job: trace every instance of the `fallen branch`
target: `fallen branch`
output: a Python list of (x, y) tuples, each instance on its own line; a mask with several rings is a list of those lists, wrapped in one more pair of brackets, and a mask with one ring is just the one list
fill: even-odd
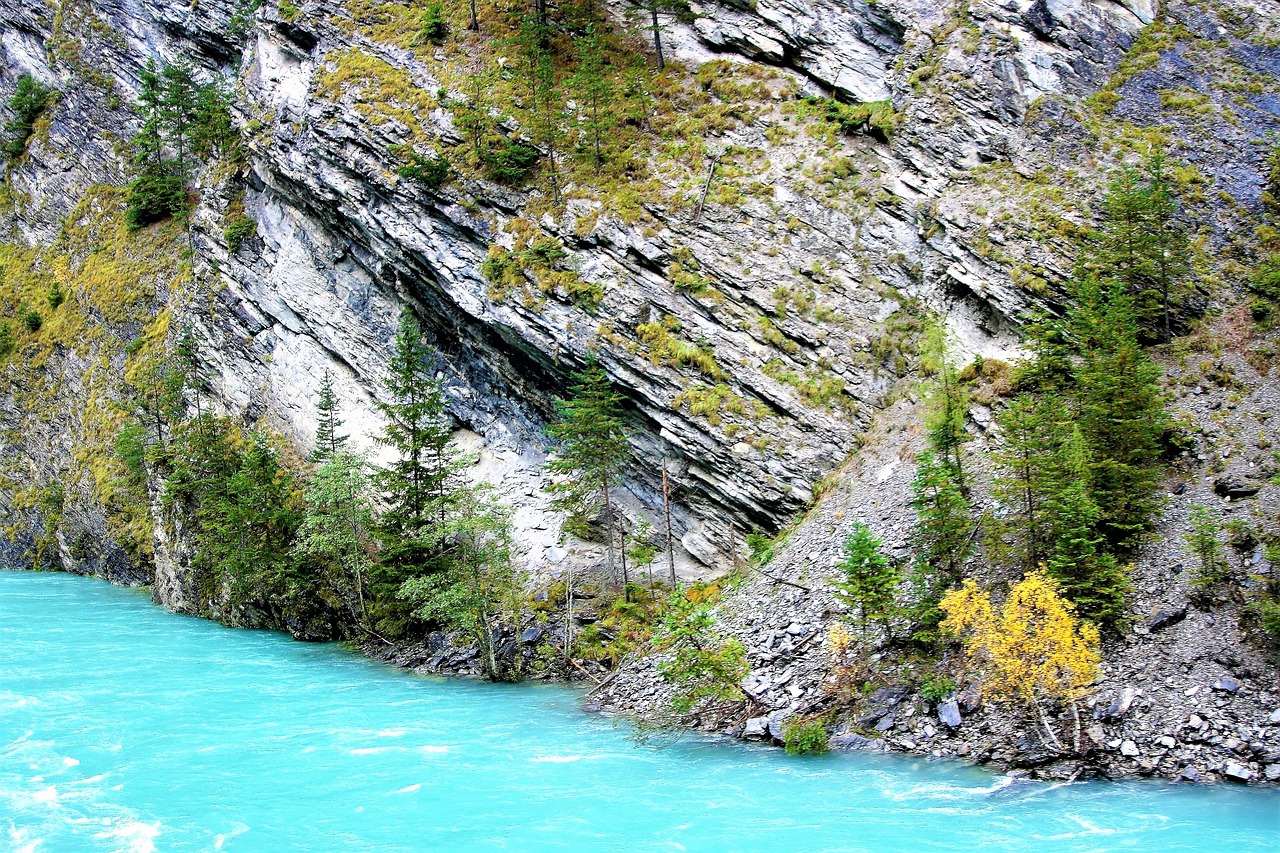
[(708, 196), (710, 187), (713, 181), (716, 169), (724, 153), (717, 153), (711, 162), (694, 219), (699, 219), (702, 215), (706, 200)]

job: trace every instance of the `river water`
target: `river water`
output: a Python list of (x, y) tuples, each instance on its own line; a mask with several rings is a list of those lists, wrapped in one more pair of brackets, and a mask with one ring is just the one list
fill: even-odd
[(1280, 851), (1280, 791), (1100, 783), (1065, 785), (1019, 782), (952, 763), (868, 755), (789, 758), (780, 751), (688, 735), (673, 743), (637, 745), (626, 728), (580, 711), (575, 690), (545, 685), (501, 686), (413, 676), (364, 659), (337, 645), (306, 645), (272, 633), (233, 630), (158, 609), (140, 592), (67, 575), (0, 572), (0, 848), (18, 851), (543, 851), (1112, 851)]

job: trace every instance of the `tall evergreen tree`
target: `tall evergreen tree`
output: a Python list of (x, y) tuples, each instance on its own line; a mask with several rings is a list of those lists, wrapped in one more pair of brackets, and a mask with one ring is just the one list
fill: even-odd
[(333, 389), (331, 372), (327, 368), (323, 376), (316, 404), (318, 421), (312, 461), (318, 464), (322, 464), (346, 447), (348, 436), (339, 432), (344, 424), (338, 414), (337, 399)]
[(524, 597), (525, 575), (516, 568), (512, 558), (513, 542), (509, 508), (496, 501), (489, 492), (489, 487), (465, 485), (457, 491), (457, 509), (444, 524), (433, 528), (433, 543), (444, 553), (443, 570), (433, 576), (408, 578), (400, 589), (400, 596), (415, 605), (422, 619), (441, 622), (463, 633), (479, 647), (486, 677), (494, 681), (511, 681), (520, 678), (519, 659), (505, 660), (498, 653), (504, 630), (515, 632), (518, 628)]
[(944, 573), (950, 584), (960, 579), (966, 562), (972, 551), (971, 531), (972, 525), (968, 503), (961, 489), (954, 468), (931, 451), (926, 451), (919, 456), (917, 472), (912, 484), (913, 496), (912, 504), (917, 513), (916, 541), (922, 556), (928, 564)]
[(451, 432), (439, 383), (430, 374), (431, 351), (414, 316), (405, 308), (393, 345), (386, 385), (389, 401), (377, 405), (387, 424), (377, 441), (395, 452), (396, 458), (374, 474), (374, 481), (384, 508), (376, 528), (381, 545), (380, 560), (373, 574), (371, 590), (379, 611), (379, 625), (383, 631), (396, 635), (406, 632), (412, 620), (412, 607), (397, 597), (403, 581), (439, 568), (430, 528), (445, 521), (462, 465), (451, 443)]
[(605, 61), (603, 40), (594, 27), (590, 25), (584, 34), (574, 41), (578, 64), (570, 82), (576, 100), (581, 104), (582, 116), (581, 130), (586, 137), (597, 171), (604, 164), (603, 140), (616, 123), (616, 117), (612, 108), (615, 92), (612, 72)]
[(546, 467), (560, 478), (552, 487), (553, 506), (567, 513), (569, 530), (585, 536), (589, 519), (602, 507), (610, 575), (616, 576), (617, 567), (615, 541), (618, 527), (611, 490), (619, 484), (630, 450), (624, 428), (621, 397), (613, 390), (604, 370), (591, 355), (583, 370), (574, 373), (569, 399), (558, 401), (559, 417), (550, 427), (551, 437), (559, 444), (556, 454)]
[(1136, 315), (1141, 325), (1154, 337), (1161, 337), (1167, 342), (1173, 338), (1173, 310), (1189, 296), (1187, 281), (1189, 244), (1186, 230), (1179, 221), (1179, 205), (1167, 172), (1164, 156), (1156, 155), (1146, 159), (1141, 169), (1124, 165), (1107, 189), (1103, 202), (1103, 218), (1093, 244), (1089, 265), (1101, 276), (1119, 282), (1135, 302)]
[(351, 623), (362, 628), (369, 626), (369, 616), (366, 587), (373, 565), (374, 543), (372, 533), (375, 518), (367, 460), (362, 456), (340, 448), (327, 456), (312, 475), (305, 494), (305, 511), (298, 532), (296, 549), (300, 559), (315, 567), (325, 588), (337, 591), (336, 609), (346, 614)]
[(1050, 395), (1040, 396), (1024, 395), (1016, 399), (999, 417), (1004, 447), (992, 455), (1000, 471), (992, 486), (993, 495), (1007, 510), (1001, 524), (1014, 541), (1019, 564), (1028, 571), (1036, 570), (1052, 549), (1054, 532), (1050, 502), (1063, 486), (1064, 474), (1060, 467), (1060, 456), (1069, 436), (1069, 414), (1063, 399)]
[(1060, 589), (1076, 606), (1081, 615), (1099, 623), (1116, 626), (1123, 617), (1130, 585), (1127, 574), (1112, 554), (1106, 552), (1106, 540), (1097, 530), (1100, 513), (1090, 494), (1090, 473), (1089, 454), (1078, 427), (1072, 433), (1055, 463), (1062, 469), (1058, 490), (1046, 498), (1046, 516), (1051, 520), (1053, 545), (1047, 564), (1048, 574), (1057, 582)]
[(1139, 344), (1137, 326), (1129, 297), (1116, 287), (1106, 294), (1098, 284), (1085, 280), (1078, 294), (1078, 306), (1068, 320), (1080, 344), (1072, 397), (1081, 431), (1092, 455), (1092, 496), (1100, 511), (1100, 525), (1113, 545), (1130, 548), (1147, 528), (1158, 506), (1156, 490), (1160, 475), (1161, 437), (1168, 424), (1164, 396), (1159, 384), (1161, 372)]

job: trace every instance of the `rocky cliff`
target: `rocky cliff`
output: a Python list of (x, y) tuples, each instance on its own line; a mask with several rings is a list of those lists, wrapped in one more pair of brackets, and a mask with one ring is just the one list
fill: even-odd
[[(564, 541), (544, 495), (545, 422), (570, 373), (593, 351), (627, 400), (633, 457), (624, 504), (635, 520), (657, 512), (663, 459), (672, 471), (682, 574), (719, 574), (733, 565), (748, 531), (776, 532), (812, 503), (887, 408), (910, 392), (921, 318), (944, 315), (965, 357), (1015, 358), (1020, 320), (1034, 307), (1054, 309), (1109, 167), (1158, 147), (1168, 151), (1197, 228), (1198, 310), (1233, 302), (1260, 215), (1265, 135), (1280, 127), (1280, 6), (1270, 0), (1166, 3), (1103, 0), (829, 3), (774, 0), (693, 4), (691, 17), (664, 22), (666, 47), (678, 62), (648, 92), (645, 111), (619, 123), (635, 131), (617, 174), (566, 165), (505, 185), (465, 167), (432, 189), (400, 175), (406, 150), (450, 156), (467, 145), (459, 114), (475, 66), (496, 66), (495, 98), (517, 78), (487, 17), (478, 36), (465, 30), (465, 9), (449, 9), (455, 36), (439, 47), (414, 38), (415, 7), (362, 0), (152, 2), (148, 0), (3, 0), (0, 4), (1, 91), (28, 74), (61, 93), (4, 183), (4, 308), (14, 312), (54, 278), (69, 292), (68, 310), (25, 338), (3, 369), (5, 559), (155, 583), (162, 602), (183, 609), (187, 542), (121, 486), (108, 461), (119, 381), (135, 352), (181, 325), (204, 341), (214, 405), (248, 425), (264, 424), (307, 448), (321, 373), (332, 370), (348, 427), (364, 442), (375, 432), (389, 343), (401, 306), (410, 305), (429, 330), (460, 437), (481, 454), (477, 470), (513, 502), (529, 567), (545, 575), (600, 559), (593, 545)], [(144, 65), (184, 59), (229, 82), (245, 156), (201, 169), (189, 234), (171, 223), (128, 235), (119, 223)], [(850, 119), (851, 106), (888, 101), (888, 121)], [(257, 225), (251, 238), (229, 241), (226, 223), (246, 215)], [(619, 4), (604, 11), (622, 28), (635, 11)], [(880, 490), (879, 475), (849, 479), (850, 488)], [(538, 260), (529, 249), (547, 241), (560, 248)], [(642, 29), (633, 38), (635, 54), (649, 50)], [(504, 133), (527, 130), (506, 115)]]

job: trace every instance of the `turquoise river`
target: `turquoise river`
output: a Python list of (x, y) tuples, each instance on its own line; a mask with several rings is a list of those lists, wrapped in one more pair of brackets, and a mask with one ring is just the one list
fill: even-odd
[(160, 610), (141, 592), (64, 575), (0, 572), (0, 849), (19, 851), (473, 851), (1113, 851), (1280, 851), (1280, 794), (1275, 790), (1098, 782), (1063, 785), (1021, 782), (953, 763), (871, 755), (789, 758), (781, 751), (689, 735), (666, 745), (637, 745), (624, 727), (578, 709), (579, 692), (556, 686), (502, 686), (418, 677), (361, 658), (338, 645), (306, 645), (272, 633), (233, 630)]

